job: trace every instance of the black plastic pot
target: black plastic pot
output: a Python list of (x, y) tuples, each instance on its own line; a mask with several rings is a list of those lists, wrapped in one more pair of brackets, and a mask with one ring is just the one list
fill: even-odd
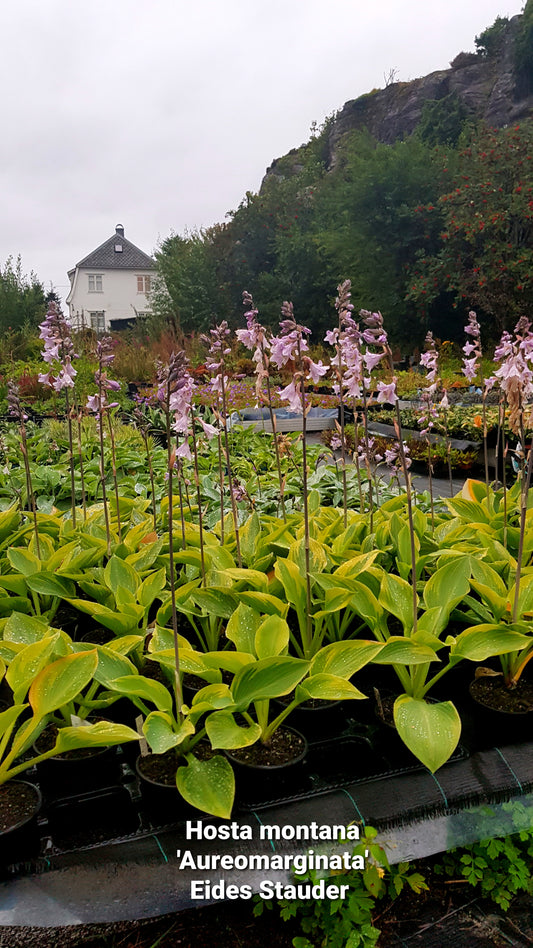
[(494, 746), (512, 743), (519, 743), (532, 740), (533, 734), (533, 708), (528, 707), (528, 702), (521, 699), (522, 688), (519, 682), (515, 691), (516, 699), (516, 705), (515, 709), (502, 710), (496, 707), (498, 693), (504, 690), (502, 677), (489, 677), (482, 676), (473, 680), (468, 687), (472, 705), (471, 712), (476, 730), (488, 735), (490, 746)]
[[(0, 814), (3, 807), (8, 805), (8, 801), (16, 800), (19, 805), (23, 799), (25, 804), (23, 811), (17, 805), (17, 813), (11, 824), (6, 816), (6, 826), (0, 829), (0, 865), (7, 865), (28, 860), (38, 856), (40, 847), (40, 839), (37, 820), (42, 804), (42, 798), (39, 788), (26, 781), (12, 780), (0, 786)], [(5, 824), (3, 819), (0, 824)]]
[(255, 805), (276, 798), (289, 796), (306, 790), (303, 779), (304, 773), (304, 766), (308, 751), (308, 743), (306, 737), (295, 729), (281, 726), (276, 734), (288, 733), (297, 737), (299, 749), (294, 757), (283, 763), (253, 763), (244, 759), (239, 751), (227, 750), (226, 755), (234, 769), (236, 781), (236, 802), (245, 805)]
[[(42, 761), (37, 764), (37, 770), (40, 786), (47, 799), (56, 800), (112, 786), (117, 783), (120, 773), (120, 765), (116, 753), (116, 747), (95, 747), (72, 751)], [(33, 748), (36, 755), (44, 752), (39, 738)]]
[(161, 826), (199, 817), (199, 811), (188, 804), (178, 791), (175, 780), (175, 772), (172, 782), (155, 779), (144, 770), (142, 766), (149, 766), (152, 758), (163, 758), (167, 755), (153, 755), (149, 754), (145, 756), (138, 756), (135, 765), (135, 770), (139, 780), (139, 784), (144, 814), (153, 826)]
[(60, 848), (70, 850), (131, 834), (139, 829), (139, 820), (136, 808), (129, 793), (124, 786), (117, 786), (61, 799), (51, 803), (47, 810), (48, 828), (54, 845)]
[[(293, 710), (286, 720), (305, 736), (308, 741), (320, 740), (327, 736), (338, 736), (346, 722), (346, 703), (339, 701), (327, 701), (305, 702)], [(290, 700), (290, 696), (286, 698), (275, 699), (274, 703), (281, 709), (286, 708)]]

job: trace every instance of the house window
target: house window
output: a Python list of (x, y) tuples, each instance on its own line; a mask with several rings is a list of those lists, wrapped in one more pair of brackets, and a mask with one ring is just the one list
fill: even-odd
[(151, 276), (137, 276), (137, 292), (146, 294), (151, 292)]
[(105, 311), (99, 311), (95, 312), (89, 312), (90, 319), (90, 323), (91, 329), (99, 334), (105, 332)]
[(88, 292), (92, 293), (95, 292), (103, 293), (103, 275), (99, 274), (88, 274)]

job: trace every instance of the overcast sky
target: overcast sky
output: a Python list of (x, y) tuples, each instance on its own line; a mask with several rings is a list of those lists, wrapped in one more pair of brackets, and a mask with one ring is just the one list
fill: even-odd
[(223, 221), (227, 211), (237, 207), (247, 190), (257, 191), (269, 163), (309, 138), (311, 122), (319, 123), (349, 100), (384, 84), (391, 69), (402, 82), (447, 67), (458, 51), (474, 50), (474, 38), (497, 17), (521, 13), (522, 0), (272, 0), (18, 0), (3, 7), (0, 37), (0, 71), (2, 94), (0, 152), (0, 269), (8, 256), (21, 254), (24, 272), (35, 271), (48, 290), (51, 281), (63, 299), (68, 291), (67, 270), (113, 234), (116, 223), (123, 223), (126, 237), (150, 254), (162, 238)]

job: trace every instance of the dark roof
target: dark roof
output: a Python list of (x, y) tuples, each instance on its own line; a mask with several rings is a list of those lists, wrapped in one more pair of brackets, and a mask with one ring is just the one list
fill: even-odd
[[(114, 269), (135, 270), (155, 269), (155, 261), (128, 240), (117, 230), (111, 237), (80, 261), (76, 266), (80, 268), (97, 269)], [(114, 249), (116, 244), (120, 244), (123, 248), (121, 252)]]

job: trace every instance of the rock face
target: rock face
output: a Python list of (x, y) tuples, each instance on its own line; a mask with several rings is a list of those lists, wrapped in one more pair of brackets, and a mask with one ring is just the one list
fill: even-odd
[[(419, 123), (425, 103), (431, 100), (440, 100), (451, 94), (455, 94), (471, 117), (485, 120), (489, 126), (502, 127), (533, 115), (533, 95), (518, 99), (513, 66), (513, 45), (520, 26), (521, 16), (515, 16), (508, 23), (498, 52), (490, 56), (460, 53), (449, 68), (409, 82), (394, 82), (384, 89), (369, 93), (347, 102), (330, 123), (327, 146), (327, 167), (334, 167), (339, 143), (345, 134), (354, 130), (366, 128), (378, 141), (388, 144), (411, 134)], [(287, 174), (287, 159), (276, 159), (267, 170), (267, 174)], [(298, 170), (298, 148), (291, 152), (290, 170), (294, 173)], [(283, 160), (283, 170), (276, 165)]]

